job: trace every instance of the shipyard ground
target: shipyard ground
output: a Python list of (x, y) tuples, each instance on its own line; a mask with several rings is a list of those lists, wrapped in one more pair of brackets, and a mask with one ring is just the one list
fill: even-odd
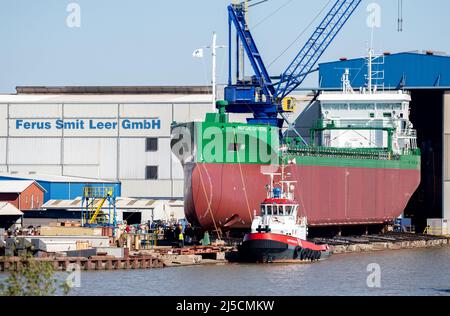
[[(198, 265), (223, 264), (235, 262), (236, 246), (195, 246), (179, 248), (174, 248), (165, 246), (147, 250), (132, 251), (129, 255), (123, 258), (111, 256), (73, 257), (55, 256), (56, 255), (35, 259), (41, 261), (52, 262), (55, 269), (64, 271), (72, 264), (78, 264), (81, 270), (85, 271), (100, 270), (131, 270)], [(316, 243), (325, 243), (330, 245), (330, 249), (333, 254), (365, 253), (379, 251), (391, 251), (403, 249), (419, 249), (445, 247), (450, 247), (450, 236), (435, 236), (407, 233), (391, 233), (350, 237), (316, 238), (312, 239)], [(0, 272), (15, 270), (21, 265), (26, 263), (23, 258), (16, 256), (2, 256), (0, 260)]]

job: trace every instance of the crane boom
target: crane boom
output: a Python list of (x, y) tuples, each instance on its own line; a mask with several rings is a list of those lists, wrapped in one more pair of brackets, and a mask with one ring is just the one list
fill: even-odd
[(276, 89), (275, 97), (282, 99), (288, 95), (300, 85), (311, 71), (317, 62), (353, 13), (362, 0), (337, 0), (334, 5), (295, 58), (282, 75)]
[[(245, 5), (241, 4), (233, 4), (228, 7), (229, 27), (229, 74), (228, 85), (225, 89), (225, 98), (228, 102), (226, 111), (232, 113), (253, 113), (254, 118), (248, 119), (249, 124), (267, 124), (282, 127), (284, 121), (277, 116), (285, 111), (282, 105), (284, 99), (303, 82), (312, 69), (350, 17), (363, 0), (336, 0), (335, 3), (295, 58), (284, 72), (279, 76), (280, 80), (275, 84), (269, 74), (245, 19)], [(235, 26), (237, 50), (242, 43), (255, 75), (249, 80), (245, 79), (239, 80), (239, 69), (236, 69), (236, 76), (234, 81), (232, 70), (232, 25)], [(239, 65), (239, 54), (237, 54), (238, 61)]]

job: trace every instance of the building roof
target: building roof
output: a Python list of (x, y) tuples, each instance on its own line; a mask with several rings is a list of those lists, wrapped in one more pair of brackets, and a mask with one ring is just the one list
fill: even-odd
[[(373, 63), (373, 71), (379, 71), (377, 76), (384, 80), (374, 80), (373, 84), (380, 85), (381, 81), (386, 89), (446, 89), (450, 88), (450, 56), (429, 52), (424, 53), (416, 52), (404, 52), (395, 54), (385, 53), (382, 57)], [(342, 85), (341, 79), (345, 69), (349, 69), (351, 85), (356, 89), (366, 86), (367, 68), (367, 60), (364, 58), (358, 58), (324, 63), (319, 64), (319, 83), (321, 89), (341, 89)]]
[(35, 181), (33, 180), (6, 180), (4, 181), (0, 181), (0, 193), (21, 193), (27, 189), (30, 186), (34, 184), (40, 188), (43, 192), (47, 191)]
[(77, 177), (61, 176), (45, 174), (23, 173), (10, 173), (0, 172), (0, 178), (15, 179), (31, 180), (47, 182), (71, 183), (103, 183), (108, 184), (115, 183), (119, 183), (119, 181), (111, 181), (86, 178)]
[(190, 94), (212, 94), (212, 86), (67, 86), (59, 87), (37, 86), (20, 86), (15, 88), (18, 94), (93, 94), (154, 94), (152, 95), (168, 94), (172, 95), (177, 94), (189, 95)]
[(156, 103), (163, 104), (210, 103), (213, 95), (203, 94), (182, 95), (180, 94), (175, 95), (167, 94), (156, 95), (136, 94), (137, 95), (129, 94), (0, 94), (0, 103), (23, 104), (32, 104), (36, 103), (45, 104), (65, 104), (78, 103), (101, 104), (126, 104), (130, 103), (139, 104), (152, 104)]
[(212, 95), (211, 87), (207, 86), (114, 86), (88, 86), (66, 87), (47, 87), (32, 86), (28, 87), (16, 87), (17, 94), (0, 94), (0, 103), (44, 103), (48, 104), (69, 103), (85, 103), (104, 104), (127, 103), (136, 103), (140, 104), (151, 103), (185, 104), (186, 103), (210, 103)]
[(0, 202), (0, 216), (22, 216), (23, 214), (23, 212), (22, 212), (13, 205), (7, 202)]
[[(172, 207), (183, 207), (184, 204), (182, 200), (163, 200), (128, 198), (116, 198), (116, 209), (127, 210), (125, 209), (140, 210), (153, 209), (159, 202), (163, 202), (168, 204)], [(41, 208), (49, 210), (56, 209), (80, 210), (86, 207), (82, 203), (82, 198), (81, 197), (71, 200), (50, 200), (43, 204)], [(107, 209), (109, 208), (109, 204), (106, 200), (102, 208)], [(98, 206), (100, 202), (100, 199), (97, 199), (94, 203), (94, 207)]]
[(353, 94), (338, 92), (331, 92), (327, 91), (320, 94), (318, 98), (319, 101), (328, 101), (332, 102), (341, 101), (349, 101), (347, 102), (356, 101), (379, 102), (411, 102), (411, 97), (409, 94), (395, 91), (396, 92), (379, 92), (368, 94), (370, 93), (361, 93), (357, 91)]

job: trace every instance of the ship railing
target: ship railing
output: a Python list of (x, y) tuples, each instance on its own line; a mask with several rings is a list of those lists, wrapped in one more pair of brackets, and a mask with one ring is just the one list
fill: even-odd
[(321, 119), (316, 122), (315, 127), (317, 129), (323, 129), (356, 128), (372, 129), (395, 128), (394, 120), (340, 120), (342, 119), (336, 120), (331, 120), (329, 119), (325, 120)]
[(387, 150), (381, 149), (372, 149), (364, 148), (366, 149), (354, 148), (352, 149), (348, 148), (320, 147), (316, 147), (312, 146), (306, 147), (291, 147), (287, 149), (287, 154), (291, 154), (304, 156), (335, 157), (343, 158), (360, 159), (385, 160), (399, 159), (399, 156), (391, 155)]
[(410, 130), (403, 130), (399, 133), (398, 137), (401, 138), (417, 138), (417, 131), (413, 129), (408, 129)]
[(421, 154), (421, 153), (420, 149), (416, 148), (402, 148), (402, 155), (405, 156), (417, 156)]
[(437, 226), (432, 226), (434, 227), (427, 226), (424, 231), (423, 233), (424, 235), (443, 236), (450, 237), (450, 228), (446, 226), (441, 227)]

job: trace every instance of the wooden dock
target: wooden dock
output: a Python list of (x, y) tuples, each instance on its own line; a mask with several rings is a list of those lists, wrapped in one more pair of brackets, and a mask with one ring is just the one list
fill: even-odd
[(386, 233), (385, 234), (349, 237), (336, 237), (328, 239), (324, 238), (315, 238), (314, 241), (318, 243), (325, 243), (330, 245), (332, 252), (336, 254), (362, 252), (368, 252), (386, 250), (412, 249), (423, 248), (448, 247), (450, 244), (450, 238), (443, 236), (436, 236), (408, 233)]
[[(51, 262), (55, 270), (60, 271), (65, 271), (75, 264), (83, 271), (104, 270), (116, 270), (139, 269), (144, 269), (161, 268), (164, 266), (163, 261), (152, 256), (140, 256), (124, 258), (119, 258), (104, 256), (96, 256), (87, 258), (79, 257), (65, 257), (43, 258), (33, 258), (32, 260), (39, 262)], [(27, 264), (27, 260), (19, 257), (0, 257), (0, 272), (11, 271), (16, 271), (19, 266)]]

